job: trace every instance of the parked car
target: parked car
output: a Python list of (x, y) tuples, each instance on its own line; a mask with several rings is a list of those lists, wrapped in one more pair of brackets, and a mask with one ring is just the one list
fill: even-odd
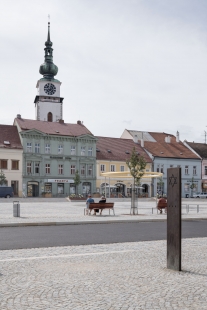
[(207, 198), (207, 193), (202, 192), (198, 192), (198, 193), (193, 194), (193, 198)]
[(13, 197), (14, 193), (13, 192), (13, 188), (11, 187), (6, 186), (2, 186), (2, 188), (0, 185), (0, 197), (8, 198)]

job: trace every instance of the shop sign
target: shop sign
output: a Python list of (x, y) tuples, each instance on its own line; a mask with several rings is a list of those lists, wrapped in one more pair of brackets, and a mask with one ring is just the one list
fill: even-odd
[(59, 156), (50, 156), (51, 159), (63, 159), (63, 157)]
[(118, 183), (124, 182), (121, 180), (117, 180), (117, 184)]
[(192, 182), (192, 180), (187, 180), (187, 183), (197, 183), (199, 182), (195, 180)]
[(48, 179), (48, 182), (51, 183), (74, 183), (74, 180), (70, 179)]

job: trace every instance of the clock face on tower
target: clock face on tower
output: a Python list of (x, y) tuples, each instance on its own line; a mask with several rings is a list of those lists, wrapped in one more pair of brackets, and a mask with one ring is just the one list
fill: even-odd
[(52, 83), (47, 83), (46, 85), (45, 83), (44, 89), (45, 93), (49, 95), (51, 95), (55, 94), (56, 90), (55, 84), (54, 86)]

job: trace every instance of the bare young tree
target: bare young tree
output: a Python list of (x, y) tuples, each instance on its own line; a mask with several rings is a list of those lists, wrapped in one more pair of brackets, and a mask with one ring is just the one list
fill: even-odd
[(145, 171), (146, 165), (147, 164), (144, 158), (144, 157), (139, 155), (134, 147), (132, 150), (131, 156), (130, 157), (126, 162), (127, 165), (133, 178), (132, 198), (131, 203), (131, 207), (133, 210), (133, 216), (135, 213), (135, 186), (138, 186), (142, 177), (143, 176)]

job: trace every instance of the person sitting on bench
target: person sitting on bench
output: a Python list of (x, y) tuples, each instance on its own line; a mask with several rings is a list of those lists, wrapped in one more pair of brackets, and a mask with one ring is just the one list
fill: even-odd
[[(106, 198), (103, 196), (102, 196), (100, 201), (98, 202), (101, 203), (106, 203)], [(103, 209), (100, 210), (100, 214), (101, 216), (102, 212)], [(99, 209), (98, 208), (98, 210), (99, 210)]]
[[(94, 203), (94, 199), (92, 198), (90, 194), (89, 193), (88, 198), (86, 201), (86, 205), (87, 213), (85, 214), (89, 215), (91, 212), (91, 210), (89, 214), (89, 207), (90, 203)], [(96, 215), (95, 209), (94, 211), (94, 215)]]

